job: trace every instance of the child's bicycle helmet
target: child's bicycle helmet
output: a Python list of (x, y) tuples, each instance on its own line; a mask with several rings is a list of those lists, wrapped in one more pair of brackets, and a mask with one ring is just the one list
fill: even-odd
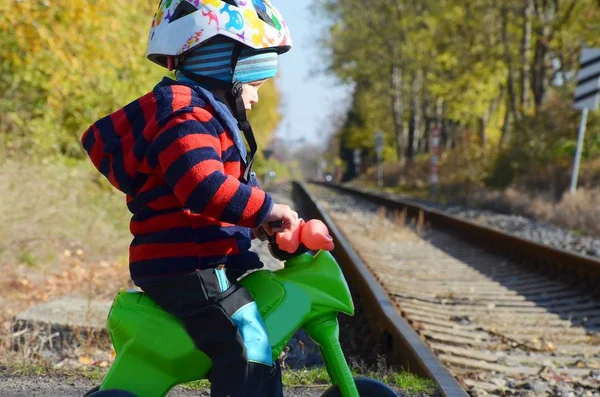
[[(147, 56), (150, 60), (170, 70), (177, 69), (180, 60), (184, 59), (188, 52), (218, 38), (227, 38), (235, 43), (230, 68), (234, 71), (243, 48), (248, 47), (260, 52), (265, 51), (274, 51), (280, 54), (290, 51), (292, 43), (288, 28), (280, 13), (268, 0), (161, 0), (153, 20), (148, 41)], [(251, 126), (248, 120), (242, 98), (242, 84), (235, 80), (228, 82), (179, 70), (184, 76), (200, 84), (222, 89), (225, 93), (225, 99), (238, 123), (239, 128), (243, 132), (250, 149), (250, 154), (246, 161), (247, 165), (243, 178), (246, 182), (250, 180), (252, 167), (258, 147)]]
[[(275, 51), (281, 54), (290, 50), (292, 43), (288, 28), (280, 13), (268, 0), (161, 0), (153, 20), (148, 43), (147, 56), (150, 60), (162, 66), (170, 69), (176, 66), (178, 58), (191, 50), (204, 44), (217, 37), (225, 37), (242, 45), (261, 51), (268, 50)], [(234, 67), (237, 60), (233, 59), (231, 63)]]

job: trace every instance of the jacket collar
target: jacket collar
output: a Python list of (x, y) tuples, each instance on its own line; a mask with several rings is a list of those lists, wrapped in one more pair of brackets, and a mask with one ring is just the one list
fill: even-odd
[(188, 86), (195, 91), (201, 100), (212, 107), (215, 111), (214, 115), (230, 136), (240, 155), (243, 163), (247, 166), (247, 149), (244, 143), (236, 120), (226, 104), (216, 97), (211, 91), (184, 77), (179, 77), (176, 81), (166, 77), (159, 83), (162, 85), (174, 85), (178, 84)]

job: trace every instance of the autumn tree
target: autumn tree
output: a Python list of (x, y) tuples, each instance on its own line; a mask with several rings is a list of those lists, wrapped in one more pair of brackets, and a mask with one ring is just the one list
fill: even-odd
[(457, 146), (459, 141), (479, 144), (482, 158), (493, 159), (500, 148), (510, 148), (515, 130), (521, 135), (534, 133), (535, 117), (553, 117), (547, 99), (553, 95), (563, 96), (567, 100), (572, 94), (578, 56), (582, 45), (599, 45), (600, 6), (595, 0), (508, 0), (500, 2), (485, 0), (466, 0), (459, 2), (448, 0), (376, 0), (367, 4), (356, 0), (321, 0), (317, 2), (331, 24), (323, 41), (329, 60), (329, 71), (344, 80), (355, 84), (353, 103), (344, 126), (339, 131), (342, 157), (351, 149), (372, 152), (374, 134), (377, 129), (385, 133), (387, 144), (393, 147), (399, 160), (408, 166), (419, 153), (426, 153), (431, 129), (438, 123), (442, 128), (442, 147), (449, 149)]
[[(2, 53), (0, 60), (0, 149), (8, 154), (65, 155), (78, 158), (83, 155), (78, 138), (89, 124), (151, 90), (167, 72), (146, 59), (145, 54), (151, 19), (158, 2), (141, 0), (131, 0), (127, 2), (107, 1), (63, 0), (57, 2), (26, 0), (6, 0), (0, 2), (0, 46)], [(279, 94), (275, 83), (269, 83), (261, 91), (261, 102), (251, 114), (259, 144), (264, 146), (278, 125)]]

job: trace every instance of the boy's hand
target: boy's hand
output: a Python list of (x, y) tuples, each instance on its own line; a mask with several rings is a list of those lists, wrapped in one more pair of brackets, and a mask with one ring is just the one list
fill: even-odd
[(261, 241), (263, 241), (267, 240), (267, 236), (263, 230), (263, 229), (262, 225), (261, 227), (252, 229), (252, 232), (255, 237)]
[[(274, 204), (262, 227), (269, 235), (273, 235), (275, 233), (283, 232), (287, 230), (294, 229), (297, 227), (299, 220), (297, 212), (293, 211), (288, 205)], [(268, 224), (275, 221), (282, 221), (282, 225), (279, 227), (273, 227)]]

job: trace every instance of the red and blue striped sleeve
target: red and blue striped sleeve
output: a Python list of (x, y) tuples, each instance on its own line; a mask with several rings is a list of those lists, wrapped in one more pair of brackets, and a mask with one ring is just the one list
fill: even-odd
[(193, 112), (183, 113), (170, 120), (159, 132), (149, 148), (148, 159), (150, 166), (159, 171), (178, 199), (191, 210), (222, 222), (253, 228), (259, 226), (264, 222), (273, 205), (270, 195), (259, 188), (240, 182), (235, 176), (225, 174), (221, 154), (222, 150), (219, 135), (225, 133), (219, 125), (205, 109), (196, 108)]

